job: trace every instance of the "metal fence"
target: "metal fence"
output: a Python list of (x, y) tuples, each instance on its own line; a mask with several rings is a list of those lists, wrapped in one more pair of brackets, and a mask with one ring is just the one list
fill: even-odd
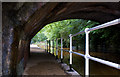
[[(63, 47), (63, 38), (61, 38), (61, 63), (63, 59), (63, 50), (69, 52), (70, 56), (70, 61), (69, 62), (70, 66), (70, 70), (72, 70), (72, 66), (71, 68), (72, 64), (72, 54), (76, 54), (85, 58), (85, 75), (88, 76), (89, 76), (89, 59), (103, 64), (113, 67), (117, 69), (120, 69), (120, 64), (115, 63), (108, 61), (98, 58), (90, 56), (89, 51), (89, 33), (92, 31), (107, 27), (118, 24), (120, 23), (120, 18), (103, 24), (101, 25), (96, 26), (92, 28), (87, 28), (83, 31), (81, 31), (77, 33), (72, 35), (72, 34), (69, 35), (70, 41), (70, 50), (68, 51), (69, 50), (64, 50)], [(85, 33), (86, 35), (85, 50), (85, 55), (77, 52), (73, 52), (72, 47), (72, 37), (76, 36), (80, 34), (82, 34)], [(58, 57), (58, 39), (56, 39), (56, 57)], [(45, 46), (47, 47), (49, 46)], [(47, 49), (49, 48), (45, 48)]]

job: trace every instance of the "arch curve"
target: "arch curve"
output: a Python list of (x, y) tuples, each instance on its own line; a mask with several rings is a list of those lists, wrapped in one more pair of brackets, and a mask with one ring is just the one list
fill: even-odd
[[(15, 75), (23, 69), (25, 68), (26, 62), (27, 62), (30, 50), (30, 42), (33, 36), (41, 29), (47, 24), (57, 21), (68, 19), (83, 19), (95, 21), (101, 23), (101, 24), (115, 19), (120, 18), (120, 2), (79, 2), (63, 2), (59, 3), (55, 2), (52, 3), (48, 2), (30, 2), (32, 3), (27, 2), (23, 3), (24, 2), (18, 2), (12, 3), (2, 3), (2, 18), (3, 22), (2, 27), (3, 32), (2, 35), (2, 43), (3, 61), (3, 75)], [(19, 64), (22, 62), (22, 65)]]

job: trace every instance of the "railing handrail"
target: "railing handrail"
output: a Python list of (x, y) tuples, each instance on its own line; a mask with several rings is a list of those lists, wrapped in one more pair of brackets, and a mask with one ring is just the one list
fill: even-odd
[(71, 37), (76, 36), (80, 34), (82, 34), (86, 31), (81, 31), (77, 33), (72, 35), (73, 36)]
[(120, 67), (120, 64), (119, 64), (105, 60), (94, 57), (90, 56), (88, 56), (88, 58), (94, 61), (96, 61), (103, 64), (110, 66), (115, 68), (120, 69), (119, 65)]
[[(120, 69), (119, 66), (119, 64), (105, 60), (94, 57), (89, 55), (88, 57), (87, 55), (88, 58), (94, 61), (96, 61), (100, 63), (105, 64), (107, 65), (115, 68)], [(80, 56), (85, 57), (85, 55), (77, 52), (72, 51), (71, 53), (73, 53)], [(66, 51), (69, 52), (69, 50), (62, 49), (64, 50), (62, 51)]]
[[(88, 31), (91, 31), (103, 28), (110, 26), (115, 25), (120, 23), (120, 18), (118, 19), (116, 19), (112, 21), (99, 25), (92, 28), (89, 28)], [(71, 37), (76, 36), (80, 34), (82, 34), (86, 31), (84, 30), (85, 31), (81, 31), (77, 33), (72, 35), (73, 36)]]
[(88, 31), (91, 31), (103, 28), (107, 27), (118, 24), (120, 23), (119, 20), (120, 22), (120, 18), (118, 19), (116, 19), (112, 21), (105, 23), (101, 25), (99, 25), (89, 29)]
[[(120, 64), (119, 64), (105, 60), (90, 56), (89, 53), (89, 32), (92, 31), (103, 28), (118, 24), (120, 23), (120, 18), (118, 19), (116, 19), (112, 21), (99, 25), (91, 28), (87, 28), (83, 31), (81, 31), (77, 33), (72, 35), (72, 34), (69, 35), (70, 39), (70, 50), (67, 50), (63, 49), (63, 45), (62, 38), (57, 38), (60, 39), (61, 39), (61, 61), (62, 63), (63, 55), (63, 51), (69, 52), (70, 54), (70, 70), (73, 70), (71, 69), (72, 65), (71, 67), (72, 63), (72, 53), (76, 54), (85, 58), (85, 63), (86, 61), (85, 66), (85, 75), (89, 75), (89, 59), (95, 61), (96, 61), (103, 64), (110, 66), (115, 68), (120, 69)], [(86, 48), (85, 46), (86, 49), (85, 54), (82, 54), (77, 52), (73, 52), (72, 49), (72, 37), (76, 36), (80, 34), (84, 34), (82, 33), (86, 33)], [(57, 49), (59, 49), (58, 47)]]
[(69, 50), (67, 50), (63, 49), (63, 51), (69, 52)]

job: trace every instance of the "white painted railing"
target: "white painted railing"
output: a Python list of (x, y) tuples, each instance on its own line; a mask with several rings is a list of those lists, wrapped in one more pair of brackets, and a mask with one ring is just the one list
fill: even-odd
[(56, 59), (58, 59), (58, 39), (56, 39)]
[[(89, 76), (89, 59), (103, 64), (113, 67), (117, 69), (120, 69), (120, 64), (115, 63), (101, 59), (93, 57), (89, 55), (89, 35), (90, 31), (92, 31), (103, 28), (110, 26), (115, 25), (120, 23), (120, 18), (115, 20), (114, 20), (101, 25), (99, 25), (95, 27), (91, 28), (87, 28), (83, 31), (81, 31), (77, 33), (72, 35), (72, 34), (69, 35), (70, 39), (70, 50), (68, 51), (69, 50), (64, 50), (63, 47), (63, 40), (62, 42), (63, 38), (61, 38), (61, 62), (63, 58), (63, 51), (66, 51), (70, 53), (70, 70), (73, 70), (71, 69), (72, 67), (71, 68), (72, 62), (72, 53), (75, 54), (79, 55), (85, 58), (85, 75), (88, 76)], [(85, 51), (85, 55), (77, 52), (73, 52), (72, 49), (72, 37), (79, 35), (79, 34), (83, 34), (84, 32), (86, 35), (86, 42)], [(58, 53), (58, 50), (56, 50), (56, 53)], [(56, 47), (57, 49), (59, 48), (57, 47)], [(56, 46), (58, 46), (57, 44)]]

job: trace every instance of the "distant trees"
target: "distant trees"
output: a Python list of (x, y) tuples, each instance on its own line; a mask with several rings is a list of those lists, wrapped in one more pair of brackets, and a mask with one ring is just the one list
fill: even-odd
[[(70, 20), (65, 20), (52, 23), (51, 23), (47, 25), (41, 30), (36, 35), (32, 40), (32, 44), (33, 43), (40, 41), (43, 41), (47, 39), (52, 40), (52, 39), (61, 38), (61, 37), (64, 38), (64, 45), (65, 47), (69, 47), (69, 37), (68, 39), (69, 34), (74, 34), (80, 31), (82, 31), (86, 28), (90, 28), (98, 25), (100, 24), (97, 22), (91, 21), (91, 20), (75, 19), (68, 19)], [(115, 51), (120, 51), (119, 48), (120, 46), (118, 40), (120, 40), (119, 35), (120, 37), (120, 32), (119, 28), (115, 27), (117, 26), (112, 26), (107, 28), (106, 28), (98, 30), (97, 30), (90, 32), (90, 46), (92, 51), (98, 51), (98, 49), (100, 50), (98, 46), (99, 45), (104, 51), (108, 51), (103, 49), (105, 48), (103, 47), (105, 47), (109, 49), (109, 47), (113, 47)], [(74, 41), (73, 45), (76, 46), (77, 49), (84, 50), (85, 38), (85, 34), (83, 34), (73, 37), (73, 43)]]
[(70, 20), (65, 20), (52, 23), (49, 24), (44, 27), (40, 32), (45, 34), (45, 36), (49, 39), (54, 39), (63, 37), (64, 39), (68, 39), (69, 34), (74, 34), (85, 29), (87, 27), (91, 27), (99, 23), (93, 21), (80, 19), (72, 19)]
[(45, 33), (43, 33), (40, 31), (32, 38), (31, 43), (34, 43), (46, 40), (48, 38), (43, 34)]

